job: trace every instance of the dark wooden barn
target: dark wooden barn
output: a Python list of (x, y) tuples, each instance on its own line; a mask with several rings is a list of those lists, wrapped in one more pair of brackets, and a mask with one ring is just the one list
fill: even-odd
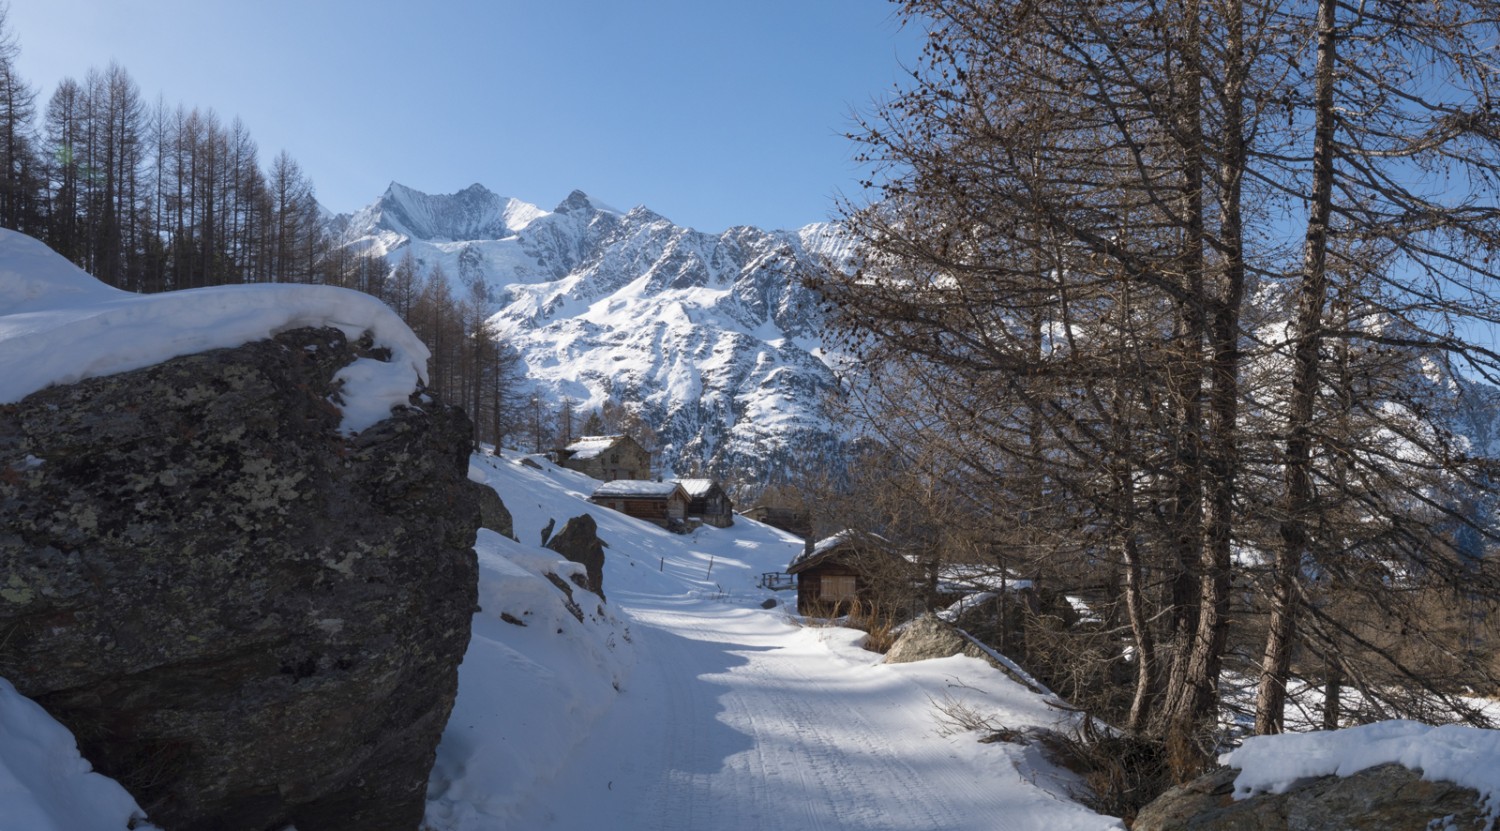
[(856, 601), (868, 604), (874, 602), (875, 581), (882, 578), (909, 582), (910, 565), (898, 555), (882, 545), (879, 537), (858, 534), (845, 530), (810, 545), (788, 565), (787, 573), (797, 578), (798, 614), (821, 617), (835, 617), (850, 613)]
[(768, 505), (757, 505), (742, 512), (742, 515), (771, 526), (805, 538), (811, 536), (811, 515), (806, 511), (793, 508)]
[(733, 526), (733, 503), (719, 484), (712, 479), (683, 479), (677, 481), (689, 495), (690, 501), (687, 512), (689, 518), (701, 520), (704, 524), (725, 528)]
[(637, 480), (618, 480), (605, 483), (597, 488), (590, 497), (590, 502), (614, 509), (629, 516), (651, 522), (666, 528), (676, 530), (686, 526), (688, 504), (690, 500), (686, 491), (676, 482), (660, 482)]

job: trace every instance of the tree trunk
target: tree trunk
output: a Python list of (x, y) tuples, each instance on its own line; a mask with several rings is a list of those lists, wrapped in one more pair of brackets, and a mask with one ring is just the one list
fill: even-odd
[(1293, 382), (1288, 408), (1285, 459), (1285, 491), (1280, 528), (1281, 547), (1277, 553), (1271, 595), (1271, 613), (1256, 702), (1255, 727), (1257, 734), (1280, 733), (1284, 726), (1284, 707), (1296, 626), (1295, 586), (1309, 542), (1305, 518), (1313, 503), (1311, 468), (1312, 422), (1320, 376), (1319, 358), (1327, 282), (1326, 264), (1334, 171), (1334, 97), (1336, 0), (1318, 0), (1313, 183), (1296, 320), (1294, 324)]

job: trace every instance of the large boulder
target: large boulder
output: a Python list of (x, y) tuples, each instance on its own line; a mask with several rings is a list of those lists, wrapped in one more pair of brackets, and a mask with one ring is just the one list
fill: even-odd
[(930, 614), (924, 614), (905, 625), (897, 639), (886, 653), (885, 663), (904, 663), (948, 657), (970, 651), (971, 644), (950, 624), (944, 622)]
[(586, 513), (568, 520), (560, 531), (549, 540), (543, 540), (546, 547), (560, 554), (568, 560), (585, 566), (589, 590), (604, 599), (603, 583), (604, 545), (597, 535), (597, 523), (590, 514)]
[(476, 488), (481, 516), (481, 527), (494, 531), (510, 539), (515, 540), (513, 525), (513, 517), (498, 494), (492, 488), (486, 487)]
[(425, 399), (351, 438), (341, 434), (334, 373), (357, 356), (382, 357), (365, 342), (350, 344), (336, 329), (300, 329), (260, 342), (178, 358), (149, 368), (47, 389), (0, 409), (0, 673), (75, 733), (85, 757), (129, 789), (154, 821), (170, 831), (221, 829), (415, 829), (421, 821), (427, 777), (452, 703), (476, 598), (477, 486), (466, 479), (471, 427), (462, 412)]
[(1232, 797), (1237, 770), (1228, 767), (1210, 773), (1186, 785), (1170, 789), (1140, 811), (1132, 827), (1136, 831), (1386, 831), (1398, 829), (1485, 829), (1487, 817), (1476, 792), (1447, 782), (1422, 780), (1421, 773), (1393, 763), (1366, 769), (1347, 777), (1327, 776), (1303, 779), (1282, 794), (1259, 794), (1236, 802)]
[(956, 627), (927, 612), (903, 625), (897, 638), (886, 653), (884, 663), (904, 663), (963, 655), (984, 660), (992, 666), (1013, 675), (1012, 669), (1004, 665)]

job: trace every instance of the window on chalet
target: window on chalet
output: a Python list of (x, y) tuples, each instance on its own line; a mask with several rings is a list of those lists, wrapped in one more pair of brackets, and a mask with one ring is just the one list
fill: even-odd
[(829, 602), (838, 602), (855, 599), (856, 594), (856, 580), (855, 576), (835, 575), (822, 575), (820, 582), (820, 599)]

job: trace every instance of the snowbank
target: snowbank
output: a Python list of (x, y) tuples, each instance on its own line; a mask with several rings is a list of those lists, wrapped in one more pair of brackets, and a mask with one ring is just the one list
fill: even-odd
[(0, 829), (7, 831), (124, 831), (128, 828), (149, 829), (155, 826), (130, 825), (131, 820), (145, 816), (133, 798), (114, 780), (93, 772), (90, 764), (80, 756), (72, 733), (35, 703), (19, 694), (9, 682), (0, 678)]
[(261, 340), (293, 328), (333, 326), (354, 340), (369, 331), (377, 344), (392, 351), (390, 363), (363, 359), (347, 367), (338, 375), (345, 383), (342, 405), (345, 433), (356, 433), (387, 417), (392, 406), (406, 404), (409, 395), (425, 377), (429, 351), (393, 311), (372, 296), (337, 287), (270, 284), (214, 287), (140, 296), (103, 285), (36, 240), (15, 231), (0, 229), (0, 367), (0, 404), (14, 402), (44, 387), (151, 366), (174, 357)]
[(474, 616), (470, 645), (460, 669), (459, 694), (442, 739), (429, 782), (427, 820), (433, 827), (447, 829), (482, 829), (508, 826), (516, 803), (535, 781), (547, 781), (558, 773), (596, 720), (605, 714), (634, 662), (627, 628), (605, 609), (598, 596), (570, 584), (580, 619), (567, 610), (565, 595), (546, 577), (550, 573), (565, 581), (584, 568), (540, 547), (523, 545), (482, 528), (476, 546), (480, 569), (479, 601), (482, 610)]
[(1411, 721), (1395, 720), (1332, 731), (1249, 737), (1241, 747), (1221, 757), (1221, 763), (1242, 770), (1235, 781), (1235, 798), (1243, 799), (1260, 792), (1283, 793), (1299, 779), (1331, 775), (1346, 776), (1383, 764), (1395, 763), (1421, 772), (1425, 780), (1450, 782), (1478, 791), (1490, 818), (1500, 817), (1500, 731), (1479, 729), (1456, 725), (1432, 726)]

